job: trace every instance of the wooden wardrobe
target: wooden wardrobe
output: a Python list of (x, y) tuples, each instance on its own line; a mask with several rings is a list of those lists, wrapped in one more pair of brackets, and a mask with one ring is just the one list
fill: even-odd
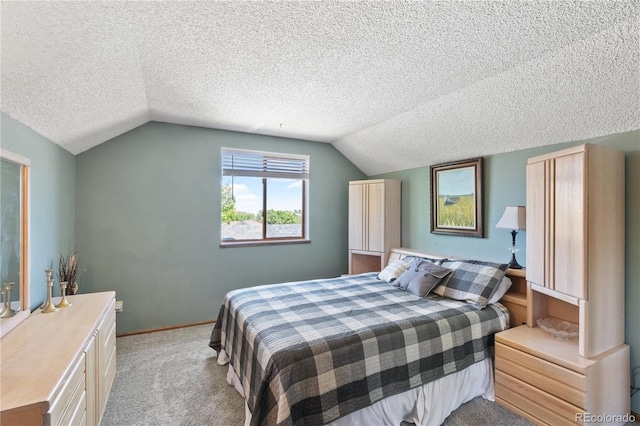
[(386, 266), (391, 248), (400, 247), (401, 197), (401, 180), (377, 179), (376, 180), (349, 181), (349, 274), (356, 274), (376, 271), (380, 271)]

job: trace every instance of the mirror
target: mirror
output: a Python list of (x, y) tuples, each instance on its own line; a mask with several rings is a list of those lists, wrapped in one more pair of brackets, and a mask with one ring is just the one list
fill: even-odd
[(29, 169), (30, 161), (23, 157), (0, 148), (0, 288), (3, 292), (0, 302), (0, 338), (29, 316), (30, 312), (28, 299), (29, 291), (28, 268), (28, 207)]

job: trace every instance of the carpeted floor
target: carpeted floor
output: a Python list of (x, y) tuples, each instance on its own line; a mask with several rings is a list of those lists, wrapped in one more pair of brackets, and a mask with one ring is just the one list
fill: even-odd
[[(189, 425), (242, 426), (244, 422), (244, 400), (226, 381), (226, 367), (217, 365), (214, 351), (207, 346), (212, 324), (203, 325), (146, 334), (117, 338), (117, 372), (101, 425), (108, 426), (161, 425)], [(526, 420), (496, 404), (478, 397), (462, 406), (448, 417), (443, 425), (456, 426), (485, 424), (496, 425), (531, 425)]]

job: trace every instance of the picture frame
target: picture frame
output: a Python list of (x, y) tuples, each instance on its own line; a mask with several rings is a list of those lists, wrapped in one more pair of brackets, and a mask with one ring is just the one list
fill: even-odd
[(431, 233), (436, 234), (453, 235), (480, 238), (484, 238), (483, 229), (482, 173), (483, 158), (479, 157), (471, 159), (440, 164), (431, 166)]

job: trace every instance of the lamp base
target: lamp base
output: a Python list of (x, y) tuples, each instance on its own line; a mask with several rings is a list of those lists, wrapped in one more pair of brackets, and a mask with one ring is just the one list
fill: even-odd
[(523, 266), (518, 263), (516, 259), (515, 254), (512, 254), (512, 258), (508, 266), (509, 268), (514, 269), (523, 269)]
[(516, 245), (516, 240), (517, 230), (512, 230), (511, 235), (512, 233), (512, 256), (511, 260), (509, 264), (509, 268), (514, 269), (524, 269), (522, 268), (524, 267), (519, 264), (518, 263), (515, 256), (516, 251), (518, 251)]

